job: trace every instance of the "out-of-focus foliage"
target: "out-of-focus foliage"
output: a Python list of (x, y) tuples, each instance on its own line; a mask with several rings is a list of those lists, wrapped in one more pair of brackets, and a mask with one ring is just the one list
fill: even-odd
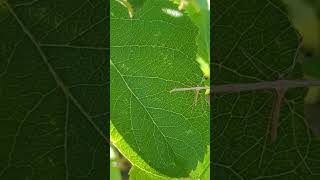
[[(290, 17), (295, 26), (298, 30), (302, 37), (302, 47), (299, 56), (299, 60), (302, 65), (305, 79), (320, 79), (320, 0), (283, 0), (287, 5)], [(309, 87), (308, 92), (305, 98), (305, 115), (315, 135), (320, 136), (320, 115), (319, 111), (320, 105), (320, 87)]]

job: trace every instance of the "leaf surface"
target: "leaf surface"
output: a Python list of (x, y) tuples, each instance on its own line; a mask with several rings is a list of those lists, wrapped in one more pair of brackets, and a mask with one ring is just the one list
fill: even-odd
[(202, 73), (195, 60), (197, 51), (196, 42), (197, 28), (186, 15), (179, 11), (174, 4), (166, 0), (154, 1), (149, 0), (144, 2), (143, 6), (130, 18), (125, 7), (113, 0), (111, 4), (111, 110), (111, 140), (130, 161), (135, 166), (149, 173), (160, 174), (169, 177), (187, 177), (191, 171), (196, 168), (198, 162), (203, 160), (209, 140), (209, 108), (203, 96), (199, 99), (197, 106), (193, 107), (194, 92), (170, 93), (173, 88), (198, 86), (202, 79)]
[(108, 150), (106, 141), (107, 137), (108, 111), (107, 99), (108, 95), (107, 86), (107, 46), (108, 38), (106, 29), (107, 11), (108, 1), (92, 0), (70, 0), (66, 1), (54, 0), (39, 1), (17, 0), (7, 1), (1, 0), (0, 15), (0, 164), (0, 179), (6, 180), (23, 179), (41, 180), (46, 179), (64, 179), (75, 180), (104, 179), (108, 176), (107, 161)]
[[(320, 175), (319, 166), (320, 143), (311, 132), (304, 117), (304, 101), (305, 89), (290, 89), (285, 96), (284, 102), (281, 107), (277, 139), (274, 143), (270, 141), (272, 107), (274, 95), (272, 91), (264, 90), (260, 91), (218, 95), (214, 95), (213, 114), (214, 119), (212, 128), (213, 156), (213, 174), (215, 179), (254, 180), (266, 180), (299, 179), (308, 180), (319, 179)], [(214, 54), (213, 67), (214, 75), (213, 83), (218, 84), (261, 82), (266, 80), (271, 81), (281, 79), (302, 79), (301, 67), (296, 63), (296, 56), (299, 48), (300, 38), (290, 23), (282, 5), (279, 1), (263, 0), (243, 0), (241, 1), (217, 1), (212, 5), (214, 37), (215, 41), (213, 46)]]

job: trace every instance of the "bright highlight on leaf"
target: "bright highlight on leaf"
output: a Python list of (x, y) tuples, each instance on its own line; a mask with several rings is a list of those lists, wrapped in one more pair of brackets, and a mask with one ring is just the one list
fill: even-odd
[(133, 10), (134, 11), (131, 4), (127, 1), (129, 0), (115, 0), (118, 2), (122, 5), (127, 8), (129, 16), (131, 19), (133, 16), (133, 12), (134, 14)]
[(184, 15), (179, 11), (174, 9), (164, 8), (163, 7), (162, 11), (167, 14), (173, 17), (180, 17)]
[(205, 78), (209, 79), (210, 77), (210, 64), (209, 66), (208, 62), (204, 61), (199, 55), (197, 58), (197, 62), (198, 62), (200, 66), (200, 70), (201, 69), (203, 73)]

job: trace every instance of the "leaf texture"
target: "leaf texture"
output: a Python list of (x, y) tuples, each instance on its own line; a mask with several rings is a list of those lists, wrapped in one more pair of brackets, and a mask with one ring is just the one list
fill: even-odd
[(174, 87), (189, 87), (199, 85), (202, 79), (202, 74), (195, 59), (197, 51), (196, 42), (197, 28), (186, 15), (176, 9), (178, 8), (167, 0), (153, 1), (149, 0), (144, 2), (143, 6), (130, 18), (125, 7), (113, 0), (111, 4), (111, 108), (111, 140), (133, 164), (144, 171), (169, 177), (187, 177), (191, 170), (195, 169), (199, 161), (203, 160), (209, 140), (209, 108), (203, 96), (193, 108), (194, 93), (190, 92), (180, 93), (169, 93)]
[[(311, 132), (304, 118), (303, 105), (303, 99), (305, 95), (305, 89), (289, 89), (281, 107), (277, 139), (273, 144), (270, 140), (272, 106), (274, 93), (266, 90), (259, 91), (219, 95), (214, 95), (212, 132), (213, 162), (213, 175), (215, 179), (254, 180), (268, 180), (299, 179), (308, 180), (320, 178), (319, 150), (320, 144)], [(281, 79), (302, 79), (301, 66), (296, 62), (296, 57), (300, 43), (300, 37), (290, 23), (286, 14), (285, 9), (279, 1), (267, 0), (243, 0), (241, 1), (217, 1), (212, 4), (214, 37), (215, 41), (213, 45), (214, 54), (212, 63), (214, 74), (213, 81), (216, 85), (220, 84), (271, 81)]]
[(92, 0), (70, 0), (66, 1), (56, 0), (37, 1), (19, 0), (1, 1), (0, 14), (0, 165), (0, 179), (6, 180), (23, 179), (41, 180), (46, 179), (62, 179), (75, 180), (104, 179), (109, 175), (106, 167), (108, 150), (106, 141), (107, 137), (108, 111), (107, 99), (108, 95), (107, 82), (107, 43), (109, 39), (106, 29), (108, 1)]

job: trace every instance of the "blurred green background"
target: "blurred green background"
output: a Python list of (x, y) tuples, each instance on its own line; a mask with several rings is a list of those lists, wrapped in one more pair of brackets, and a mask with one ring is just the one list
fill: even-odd
[[(298, 59), (302, 66), (305, 79), (320, 79), (320, 0), (282, 0), (287, 6), (289, 17), (296, 28), (299, 32), (302, 38), (302, 42), (300, 52), (298, 56)], [(320, 136), (320, 87), (310, 87), (307, 94), (305, 98), (305, 115), (308, 121), (311, 128), (316, 136)]]

